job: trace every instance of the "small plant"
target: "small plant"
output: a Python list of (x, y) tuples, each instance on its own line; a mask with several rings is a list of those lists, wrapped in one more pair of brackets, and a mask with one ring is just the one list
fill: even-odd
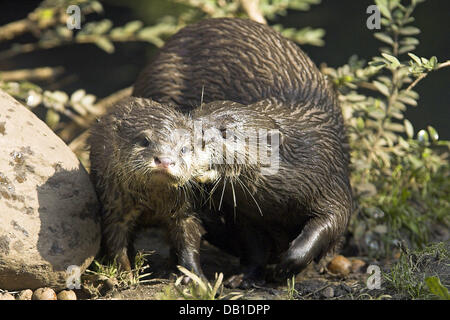
[(85, 273), (96, 275), (100, 280), (115, 279), (117, 280), (117, 286), (122, 289), (148, 282), (150, 281), (144, 279), (152, 273), (145, 273), (143, 272), (149, 268), (149, 266), (144, 264), (146, 263), (145, 257), (151, 253), (146, 253), (138, 251), (135, 257), (134, 268), (130, 271), (121, 271), (116, 260), (110, 263), (104, 264), (100, 261), (94, 260), (93, 265), (93, 270), (88, 269)]
[(295, 276), (291, 277), (293, 278), (287, 279), (287, 299), (290, 300), (295, 300), (299, 293), (298, 292), (295, 288), (295, 285), (296, 281)]
[[(215, 274), (215, 279), (213, 284), (201, 278), (192, 272), (181, 266), (177, 267), (184, 275), (178, 277), (174, 284), (167, 287), (160, 298), (166, 300), (177, 300), (181, 299), (190, 300), (236, 300), (242, 298), (242, 294), (238, 292), (232, 292), (224, 294), (223, 279), (223, 273)], [(182, 283), (188, 276), (190, 282), (183, 287)]]
[[(413, 251), (406, 248), (402, 247), (403, 252), (398, 262), (393, 265), (390, 271), (384, 275), (388, 283), (392, 287), (398, 292), (408, 296), (413, 299), (431, 299), (440, 298), (449, 299), (448, 290), (445, 286), (450, 286), (450, 275), (448, 272), (450, 265), (450, 253), (448, 244), (440, 243), (428, 246), (423, 249)], [(443, 285), (440, 277), (445, 281)]]

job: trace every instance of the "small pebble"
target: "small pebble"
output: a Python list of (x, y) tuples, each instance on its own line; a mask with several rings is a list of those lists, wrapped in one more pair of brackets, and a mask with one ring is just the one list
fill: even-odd
[(350, 273), (352, 264), (349, 259), (341, 255), (339, 255), (335, 257), (329, 263), (327, 267), (328, 271), (334, 274), (342, 276), (346, 276)]
[(21, 290), (17, 297), (17, 300), (30, 300), (32, 299), (33, 291), (29, 289), (25, 289), (27, 290)]
[(367, 264), (362, 260), (358, 259), (353, 259), (351, 262), (351, 271), (354, 273), (358, 273), (362, 272), (362, 268)]
[(57, 298), (56, 294), (53, 289), (46, 287), (44, 288), (40, 288), (34, 291), (33, 295), (32, 296), (32, 300), (57, 300)]
[(334, 291), (333, 287), (329, 287), (325, 288), (322, 292), (322, 295), (327, 298), (331, 298), (334, 297)]
[(74, 291), (70, 290), (64, 290), (60, 292), (59, 292), (57, 296), (57, 299), (60, 300), (77, 300), (77, 297)]
[(0, 293), (0, 300), (15, 300), (14, 296), (7, 292), (3, 292), (5, 293)]

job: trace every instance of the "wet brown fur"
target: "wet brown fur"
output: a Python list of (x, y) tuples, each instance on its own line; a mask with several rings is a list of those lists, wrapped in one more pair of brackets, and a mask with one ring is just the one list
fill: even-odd
[[(269, 27), (248, 20), (224, 18), (204, 20), (183, 29), (170, 39), (140, 76), (135, 84), (133, 95), (151, 98), (163, 103), (177, 104), (185, 113), (194, 110), (200, 103), (200, 96), (206, 104), (224, 100), (215, 112), (211, 107), (211, 116), (200, 114), (204, 119), (209, 118), (209, 126), (219, 126), (225, 115), (234, 121), (224, 121), (227, 125), (258, 126), (262, 117), (264, 125), (270, 125), (269, 117), (283, 134), (280, 168), (277, 174), (270, 176), (261, 175), (259, 166), (215, 166), (224, 185), (214, 188), (214, 197), (219, 197), (220, 211), (217, 207), (217, 216), (223, 218), (210, 221), (211, 213), (204, 222), (211, 241), (239, 256), (247, 278), (254, 279), (263, 277), (265, 265), (272, 262), (278, 262), (276, 274), (282, 278), (301, 271), (312, 259), (318, 259), (332, 247), (346, 228), (351, 213), (352, 199), (348, 177), (349, 152), (341, 110), (335, 93), (329, 83), (303, 51)], [(239, 112), (239, 108), (251, 108), (244, 112)], [(232, 102), (248, 106), (240, 106)]]
[[(199, 262), (199, 253), (200, 239), (203, 232), (200, 222), (192, 208), (190, 199), (193, 193), (190, 180), (192, 172), (192, 156), (182, 155), (177, 151), (183, 145), (192, 145), (190, 131), (192, 127), (191, 121), (184, 115), (171, 108), (148, 99), (134, 98), (127, 98), (116, 105), (91, 128), (91, 134), (88, 142), (90, 146), (91, 175), (102, 204), (102, 219), (103, 245), (108, 255), (117, 259), (123, 269), (130, 270), (130, 260), (128, 256), (128, 248), (132, 246), (134, 230), (139, 227), (159, 224), (166, 228), (173, 249), (178, 258), (178, 263), (202, 275), (202, 271)], [(158, 176), (149, 165), (153, 158), (161, 155), (170, 156), (175, 159), (178, 170), (172, 177)], [(188, 134), (184, 140), (174, 133), (176, 129), (184, 129)], [(141, 146), (142, 139), (149, 139), (148, 145)]]

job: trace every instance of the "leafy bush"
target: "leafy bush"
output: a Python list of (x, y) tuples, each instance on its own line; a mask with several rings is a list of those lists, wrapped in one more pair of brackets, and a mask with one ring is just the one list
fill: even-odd
[[(407, 5), (403, 5), (401, 0), (375, 0), (383, 17), (380, 21), (384, 31), (375, 33), (375, 37), (387, 46), (380, 47), (381, 54), (367, 64), (355, 56), (350, 57), (348, 65), (335, 69), (322, 68), (339, 90), (344, 116), (347, 122), (352, 152), (352, 182), (359, 205), (351, 223), (351, 230), (360, 249), (371, 254), (382, 256), (389, 252), (401, 239), (406, 239), (412, 246), (420, 246), (429, 242), (433, 224), (443, 223), (448, 226), (450, 208), (448, 195), (449, 191), (449, 175), (448, 150), (450, 145), (448, 141), (440, 141), (437, 131), (431, 126), (414, 134), (413, 125), (404, 116), (407, 106), (417, 106), (419, 95), (412, 89), (427, 73), (449, 65), (449, 61), (439, 65), (435, 56), (429, 59), (419, 57), (409, 52), (416, 48), (418, 41), (414, 36), (421, 31), (410, 24), (414, 21), (412, 14), (417, 4), (424, 0), (413, 0)], [(403, 60), (407, 52), (409, 56), (409, 60)]]
[(431, 245), (418, 250), (410, 250), (406, 248), (402, 248), (402, 254), (399, 259), (384, 276), (387, 281), (388, 286), (392, 287), (398, 292), (405, 295), (409, 298), (416, 299), (436, 299), (436, 298), (449, 300), (450, 296), (448, 290), (445, 286), (449, 287), (450, 275), (448, 272), (448, 267), (450, 260), (450, 253), (448, 244), (440, 243)]

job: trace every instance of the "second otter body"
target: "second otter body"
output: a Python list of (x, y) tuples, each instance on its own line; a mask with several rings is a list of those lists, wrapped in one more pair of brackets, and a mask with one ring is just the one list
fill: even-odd
[[(210, 187), (219, 197), (220, 210), (215, 211), (224, 219), (214, 219), (212, 214), (203, 214), (205, 226), (212, 242), (240, 257), (245, 279), (252, 280), (263, 277), (265, 265), (274, 261), (278, 263), (277, 273), (282, 277), (297, 273), (313, 259), (319, 258), (334, 245), (345, 229), (351, 212), (352, 200), (347, 168), (349, 155), (342, 114), (334, 91), (312, 61), (295, 45), (267, 26), (247, 20), (225, 18), (204, 20), (183, 29), (169, 40), (153, 61), (142, 73), (135, 84), (133, 95), (151, 98), (163, 103), (178, 104), (184, 112), (192, 112), (203, 101), (211, 106), (196, 115), (210, 127), (240, 127), (279, 128), (285, 139), (281, 144), (280, 170), (273, 176), (262, 176), (260, 166), (236, 166), (225, 164), (214, 165), (203, 181), (211, 183)], [(214, 177), (236, 184), (225, 183), (220, 187), (214, 188)], [(216, 144), (221, 139), (219, 135), (209, 146), (213, 150), (221, 147)]]
[(196, 111), (196, 119), (202, 121), (205, 132), (215, 127), (217, 133), (205, 138), (206, 149), (225, 151), (222, 159), (214, 159), (207, 176), (214, 185), (212, 210), (214, 215), (223, 219), (223, 223), (207, 214), (201, 216), (208, 232), (205, 237), (212, 243), (240, 257), (243, 270), (243, 278), (238, 279), (237, 285), (245, 286), (264, 279), (266, 264), (277, 263), (275, 277), (284, 278), (300, 271), (313, 260), (317, 260), (335, 246), (346, 228), (352, 207), (352, 198), (347, 165), (347, 151), (334, 129), (340, 125), (335, 118), (325, 111), (294, 101), (284, 101), (285, 110), (279, 108), (281, 101), (272, 97), (247, 106), (228, 101), (213, 102)]

